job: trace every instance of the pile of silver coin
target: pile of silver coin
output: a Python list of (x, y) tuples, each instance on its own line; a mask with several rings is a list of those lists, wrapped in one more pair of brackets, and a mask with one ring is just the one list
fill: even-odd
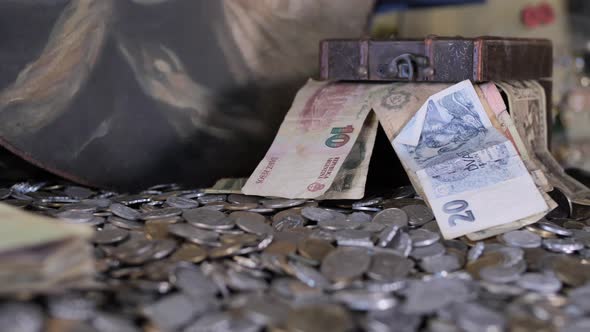
[(466, 239), (443, 240), (431, 211), (410, 187), (401, 187), (385, 195), (354, 201), (321, 201), (256, 197), (237, 194), (212, 194), (175, 185), (160, 185), (132, 195), (62, 184), (18, 183), (0, 190), (1, 201), (70, 223), (92, 225), (97, 230), (93, 238), (97, 271), (95, 283), (87, 288), (42, 295), (4, 297), (0, 303), (0, 326), (2, 331), (94, 331), (98, 332), (157, 331), (331, 331), (474, 331), (590, 331), (590, 223), (582, 217), (566, 219), (562, 213), (554, 213), (538, 223), (479, 242), (472, 242)]

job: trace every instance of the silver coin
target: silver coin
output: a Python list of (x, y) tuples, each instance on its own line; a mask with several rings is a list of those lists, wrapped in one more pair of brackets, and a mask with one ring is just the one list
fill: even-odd
[(387, 310), (397, 306), (398, 300), (393, 295), (383, 292), (373, 292), (361, 289), (354, 290), (344, 290), (335, 292), (332, 296), (335, 301), (343, 304), (352, 310), (359, 311), (368, 311)]
[(382, 230), (381, 230), (378, 236), (377, 242), (377, 246), (384, 247), (388, 246), (395, 237), (396, 236), (399, 229), (399, 227), (395, 225), (389, 225), (391, 226), (387, 226)]
[(208, 195), (199, 196), (198, 198), (198, 202), (203, 205), (205, 204), (219, 202), (226, 202), (227, 195), (221, 194), (210, 194)]
[(584, 249), (584, 244), (581, 243), (572, 238), (558, 239), (553, 239), (549, 238), (547, 239), (543, 239), (542, 243), (544, 248), (546, 248), (551, 251), (565, 253), (570, 254), (576, 251)]
[(409, 218), (410, 225), (415, 226), (421, 226), (434, 219), (432, 212), (427, 206), (418, 204), (413, 204), (415, 205), (410, 205), (402, 207), (402, 210), (406, 212)]
[(121, 332), (141, 332), (140, 328), (136, 327), (132, 317), (103, 312), (95, 313), (95, 315), (92, 319), (91, 324), (98, 332), (110, 332), (114, 331)]
[(372, 256), (370, 266), (367, 272), (367, 276), (373, 280), (382, 281), (393, 281), (402, 279), (407, 277), (414, 267), (414, 262), (411, 260), (399, 255), (391, 253), (377, 253)]
[(412, 241), (409, 235), (403, 231), (399, 231), (395, 236), (391, 242), (386, 247), (393, 249), (401, 255), (405, 257), (409, 256), (412, 250)]
[(484, 252), (485, 246), (484, 242), (478, 241), (474, 246), (470, 248), (468, 252), (467, 257), (468, 262), (471, 262), (477, 260), (482, 254)]
[(471, 302), (467, 303), (455, 303), (452, 308), (453, 313), (453, 317), (462, 331), (469, 332), (492, 331), (504, 331), (507, 323), (505, 318), (501, 314), (479, 304), (475, 302)]
[(539, 221), (534, 225), (546, 231), (559, 235), (566, 236), (570, 236), (572, 235), (572, 231), (565, 228), (559, 226), (551, 222), (545, 221)]
[(363, 212), (354, 212), (347, 216), (347, 220), (357, 223), (369, 223), (372, 219), (371, 215), (367, 213)]
[(370, 257), (366, 249), (362, 248), (344, 247), (340, 247), (330, 252), (324, 259), (321, 265), (321, 273), (333, 281), (346, 281), (358, 278), (364, 274), (368, 269), (370, 265)]
[(561, 289), (562, 285), (561, 281), (551, 273), (524, 273), (516, 282), (520, 287), (537, 292), (544, 293), (553, 293), (557, 292)]
[(191, 300), (191, 298), (183, 294), (171, 294), (173, 295), (168, 295), (154, 303), (151, 303), (141, 308), (140, 312), (160, 329), (166, 331), (173, 331), (189, 323), (199, 312), (197, 305), (200, 301)]
[(401, 228), (408, 226), (408, 216), (406, 212), (400, 209), (396, 208), (389, 208), (382, 211), (374, 215), (372, 222), (375, 223), (382, 224), (390, 226), (397, 226)]
[(90, 297), (75, 293), (67, 293), (65, 294), (51, 296), (48, 300), (48, 311), (51, 317), (68, 320), (85, 320), (94, 316), (97, 303)]
[(252, 212), (242, 211), (238, 211), (230, 214), (230, 219), (234, 220), (236, 225), (241, 229), (246, 232), (255, 234), (260, 235), (270, 234), (273, 232), (273, 228), (266, 222), (266, 218), (259, 214)]
[(406, 301), (403, 305), (403, 312), (410, 314), (429, 314), (446, 307), (451, 303), (464, 301), (472, 297), (472, 292), (466, 281), (456, 278), (433, 278), (428, 280), (411, 282), (404, 291), (406, 297)]
[(71, 223), (77, 223), (82, 224), (90, 222), (95, 216), (90, 212), (85, 211), (67, 210), (56, 212), (55, 217), (56, 217), (66, 222)]
[(521, 261), (513, 265), (503, 266), (504, 265), (486, 267), (480, 270), (479, 275), (481, 279), (489, 282), (496, 283), (506, 283), (515, 281), (519, 279), (521, 275), (526, 269), (526, 265), (524, 261)]
[(414, 247), (410, 253), (411, 257), (418, 260), (426, 258), (426, 257), (441, 256), (445, 253), (446, 249), (440, 242), (436, 242), (433, 244), (428, 246), (420, 247)]
[(7, 301), (3, 301), (0, 305), (0, 326), (2, 327), (2, 331), (11, 332), (38, 332), (42, 331), (44, 323), (44, 316), (41, 308), (35, 304), (29, 303)]
[(64, 193), (69, 196), (74, 198), (81, 199), (86, 199), (94, 195), (94, 191), (91, 190), (87, 188), (78, 186), (68, 186), (64, 189)]
[(364, 224), (364, 222), (359, 222), (351, 220), (343, 219), (328, 219), (324, 220), (318, 221), (318, 226), (323, 229), (328, 230), (335, 230), (356, 229), (361, 228)]
[(112, 228), (114, 229), (109, 229), (95, 232), (94, 237), (93, 235), (92, 241), (97, 244), (114, 244), (120, 242), (124, 240), (129, 236), (129, 232), (123, 229), (117, 228)]
[(439, 274), (443, 272), (452, 272), (457, 270), (461, 268), (461, 264), (457, 256), (449, 254), (445, 254), (438, 256), (432, 256), (426, 257), (421, 260), (419, 264), (420, 268), (424, 271), (433, 274)]
[(129, 220), (135, 220), (139, 219), (140, 213), (140, 212), (136, 210), (119, 203), (112, 203), (110, 206), (110, 211), (115, 215), (121, 218)]
[(141, 230), (143, 229), (145, 225), (141, 222), (140, 222), (133, 220), (126, 219), (115, 216), (112, 216), (107, 219), (107, 223), (108, 222), (113, 225), (124, 229), (133, 230)]
[(257, 196), (253, 196), (238, 194), (231, 194), (227, 196), (227, 201), (234, 204), (248, 204), (252, 203), (259, 204), (261, 197)]
[(436, 233), (423, 229), (416, 229), (408, 231), (408, 233), (412, 241), (412, 245), (415, 247), (419, 247), (430, 246), (436, 242), (440, 239), (440, 235)]
[(175, 196), (171, 196), (166, 199), (166, 203), (168, 206), (177, 208), (182, 209), (190, 209), (197, 208), (200, 204), (195, 200), (183, 197)]
[(527, 230), (519, 230), (515, 231), (512, 231), (501, 235), (501, 239), (507, 244), (511, 246), (519, 247), (524, 248), (535, 248), (541, 246), (542, 238), (538, 235), (534, 233)]
[(316, 222), (329, 221), (333, 221), (338, 222), (346, 220), (346, 216), (342, 213), (328, 210), (322, 208), (314, 207), (305, 207), (301, 210), (301, 214), (306, 218)]
[(184, 212), (179, 208), (173, 207), (169, 207), (167, 208), (157, 209), (150, 211), (142, 213), (139, 217), (141, 219), (146, 220), (161, 219), (170, 218), (181, 214)]
[(176, 267), (171, 278), (172, 283), (182, 292), (198, 300), (199, 298), (206, 297), (215, 297), (219, 291), (215, 282), (207, 276), (199, 269), (193, 266), (187, 265), (181, 265)]
[(355, 209), (361, 207), (371, 207), (377, 205), (379, 205), (383, 200), (383, 198), (381, 197), (373, 197), (375, 198), (370, 198), (358, 201), (352, 204), (352, 208)]
[(326, 276), (316, 269), (306, 264), (297, 261), (289, 262), (289, 266), (290, 266), (295, 277), (300, 281), (309, 287), (325, 289), (330, 286), (330, 281), (326, 277)]
[(216, 230), (217, 229), (230, 229), (235, 226), (235, 222), (233, 219), (229, 218), (222, 212), (210, 209), (203, 207), (199, 208), (187, 210), (183, 211), (183, 216), (189, 224), (200, 228)]
[(339, 246), (352, 246), (373, 247), (372, 235), (370, 232), (363, 230), (346, 229), (335, 232), (335, 238)]
[(262, 206), (265, 207), (274, 209), (278, 209), (289, 208), (299, 206), (305, 203), (306, 201), (307, 200), (299, 199), (267, 199), (261, 201)]
[(198, 244), (211, 245), (219, 245), (217, 241), (220, 236), (215, 232), (210, 231), (198, 228), (189, 224), (178, 223), (176, 224), (172, 224), (168, 226), (168, 231), (169, 233), (185, 239), (190, 242)]

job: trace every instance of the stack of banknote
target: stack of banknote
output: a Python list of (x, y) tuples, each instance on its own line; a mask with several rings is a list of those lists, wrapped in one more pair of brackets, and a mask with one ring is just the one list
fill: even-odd
[(94, 279), (94, 262), (92, 248), (88, 240), (93, 234), (93, 230), (87, 226), (66, 224), (51, 218), (26, 212), (6, 204), (0, 204), (0, 280), (0, 295), (22, 291), (47, 293), (74, 286), (87, 285)]
[(310, 80), (298, 93), (265, 157), (245, 183), (223, 180), (215, 188), (240, 191), (252, 195), (316, 199), (357, 199), (363, 197), (378, 126), (382, 126), (417, 193), (432, 208), (443, 237), (450, 239), (465, 235), (470, 239), (477, 240), (519, 228), (538, 221), (557, 206), (548, 194), (556, 187), (575, 203), (590, 205), (590, 190), (566, 174), (548, 150), (547, 106), (544, 88), (536, 81), (496, 82), (474, 85), (469, 81), (452, 84), (399, 83), (377, 84), (342, 82), (319, 82)]

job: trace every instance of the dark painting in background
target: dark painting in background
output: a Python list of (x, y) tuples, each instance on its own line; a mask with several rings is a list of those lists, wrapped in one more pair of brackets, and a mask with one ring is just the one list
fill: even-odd
[(52, 172), (78, 182), (101, 187), (134, 188), (162, 182), (175, 182), (204, 186), (221, 177), (247, 176), (266, 151), (299, 86), (317, 73), (318, 40), (330, 37), (360, 37), (366, 30), (366, 23), (373, 6), (372, 0), (319, 1), (270, 0), (266, 1), (118, 0), (24, 1), (0, 1), (0, 141), (3, 146), (27, 160)]

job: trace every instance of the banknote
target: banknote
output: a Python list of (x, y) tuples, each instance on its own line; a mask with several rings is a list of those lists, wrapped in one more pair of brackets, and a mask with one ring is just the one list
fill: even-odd
[[(486, 113), (490, 119), (495, 128), (503, 134), (514, 145), (531, 175), (535, 183), (540, 190), (542, 195), (550, 210), (556, 209), (557, 203), (546, 193), (553, 189), (542, 170), (538, 168), (535, 161), (531, 159), (530, 154), (526, 148), (507, 110), (504, 102), (495, 84), (490, 82), (477, 85), (475, 88)], [(476, 241), (521, 228), (527, 225), (535, 223), (544, 217), (545, 211), (516, 221), (482, 230), (474, 233), (466, 234), (467, 238), (473, 241)]]
[(377, 121), (368, 116), (371, 110), (370, 97), (371, 84), (323, 82), (309, 80), (297, 95), (264, 159), (259, 164), (242, 189), (243, 193), (251, 195), (284, 197), (289, 198), (361, 198), (364, 194), (365, 178), (373, 148), (377, 127)]
[(518, 131), (528, 149), (536, 160), (538, 165), (543, 171), (552, 185), (560, 189), (575, 203), (586, 205), (590, 205), (590, 189), (567, 174), (548, 149), (547, 108), (544, 89), (538, 82), (532, 81), (511, 81), (509, 82), (498, 82), (497, 85), (506, 93), (509, 105), (510, 113)]
[(468, 81), (463, 81), (430, 96), (392, 141), (393, 146), (413, 183), (419, 183), (428, 203), (432, 208), (443, 236), (449, 239), (518, 220), (540, 213), (547, 212), (549, 208), (536, 186), (512, 143), (493, 126), (484, 109), (472, 84)]
[(0, 294), (11, 293), (23, 291), (30, 293), (56, 291), (65, 287), (64, 283), (78, 286), (92, 281), (94, 270), (94, 262), (92, 248), (88, 240), (94, 233), (92, 229), (85, 225), (78, 225), (68, 224), (45, 217), (29, 213), (5, 204), (0, 204), (0, 226), (2, 230), (0, 234)]
[(239, 194), (242, 192), (241, 190), (248, 178), (222, 178), (217, 180), (213, 186), (209, 188), (202, 190), (206, 193), (211, 194)]

